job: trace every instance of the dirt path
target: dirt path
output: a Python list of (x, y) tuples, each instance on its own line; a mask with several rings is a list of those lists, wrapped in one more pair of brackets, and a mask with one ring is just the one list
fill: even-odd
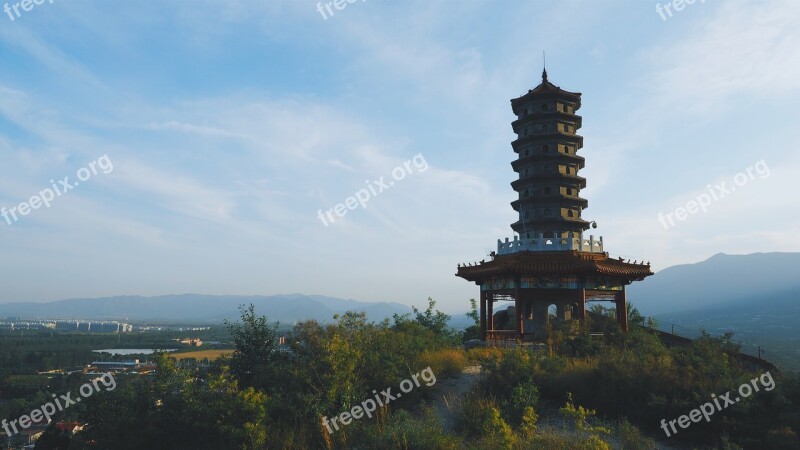
[(435, 405), (438, 415), (442, 421), (445, 430), (452, 431), (455, 423), (455, 413), (454, 408), (459, 399), (471, 389), (481, 379), (481, 367), (478, 365), (472, 365), (465, 368), (458, 377), (444, 380), (439, 388)]

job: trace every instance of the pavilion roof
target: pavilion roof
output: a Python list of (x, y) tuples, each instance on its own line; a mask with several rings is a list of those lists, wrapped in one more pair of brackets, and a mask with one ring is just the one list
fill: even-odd
[(541, 276), (592, 275), (621, 277), (631, 281), (643, 279), (653, 274), (649, 264), (624, 262), (621, 258), (609, 258), (607, 253), (596, 253), (571, 251), (534, 252), (526, 251), (505, 255), (496, 255), (491, 261), (482, 261), (473, 265), (459, 265), (456, 275), (465, 279), (476, 282), (497, 276)]

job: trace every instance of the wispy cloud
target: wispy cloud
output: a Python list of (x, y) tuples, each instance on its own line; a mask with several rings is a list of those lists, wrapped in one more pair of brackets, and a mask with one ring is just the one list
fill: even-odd
[[(612, 253), (651, 259), (657, 268), (725, 251), (767, 250), (800, 248), (793, 238), (781, 241), (779, 229), (797, 230), (796, 201), (784, 196), (800, 173), (784, 142), (797, 142), (791, 107), (799, 94), (798, 11), (789, 1), (708, 3), (664, 24), (649, 4), (513, 1), (500, 7), (492, 1), (367, 2), (324, 22), (310, 2), (201, 1), (148, 8), (135, 4), (57, 3), (0, 30), (0, 171), (0, 201), (22, 201), (54, 176), (65, 175), (106, 152), (114, 160), (115, 171), (19, 226), (0, 230), (0, 240), (9, 251), (2, 270), (17, 279), (0, 300), (87, 296), (102, 292), (155, 293), (196, 291), (237, 293), (316, 292), (355, 298), (409, 302), (433, 295), (445, 308), (462, 310), (474, 287), (451, 276), (456, 263), (486, 255), (497, 239), (511, 234), (513, 190), (511, 110), (508, 101), (538, 83), (542, 49), (547, 49), (550, 78), (567, 89), (583, 91), (587, 168), (590, 219), (597, 219)], [(771, 146), (771, 180), (675, 231), (661, 232), (653, 214), (763, 153)], [(320, 208), (329, 208), (418, 153), (425, 156), (431, 169), (410, 177), (331, 227), (322, 227), (315, 215)], [(73, 260), (50, 285), (30, 281), (68, 256)], [(763, 224), (752, 217), (781, 214), (782, 224)], [(416, 282), (398, 284), (397, 272)]]
[(708, 21), (697, 21), (680, 40), (670, 40), (648, 52), (657, 71), (651, 83), (660, 100), (679, 110), (697, 114), (720, 113), (733, 102), (745, 96), (768, 96), (777, 97), (800, 92), (800, 32), (796, 24), (800, 19), (800, 11), (792, 0), (775, 0), (761, 3), (734, 1), (721, 3), (716, 14)]

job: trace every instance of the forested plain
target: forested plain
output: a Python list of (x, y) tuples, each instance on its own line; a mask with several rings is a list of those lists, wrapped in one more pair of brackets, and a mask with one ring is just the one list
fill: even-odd
[[(37, 442), (36, 449), (335, 449), (562, 449), (651, 448), (800, 449), (800, 380), (794, 373), (774, 372), (775, 389), (763, 390), (667, 438), (660, 427), (662, 419), (676, 419), (719, 395), (764, 374), (764, 370), (738, 361), (731, 336), (715, 337), (705, 335), (688, 346), (668, 347), (647, 327), (634, 327), (625, 334), (600, 314), (591, 320), (552, 324), (540, 345), (489, 347), (474, 344), (478, 333), (476, 309), (468, 314), (477, 323), (464, 331), (448, 328), (448, 317), (430, 299), (427, 309), (375, 323), (355, 312), (337, 316), (334, 323), (299, 322), (286, 333), (252, 308), (242, 308), (240, 319), (227, 325), (234, 353), (207, 366), (180, 367), (165, 354), (154, 355), (155, 372), (151, 375), (120, 377), (115, 391), (99, 393), (64, 412), (63, 419), (76, 419), (88, 425), (74, 436), (50, 427)], [(428, 368), (436, 377), (435, 385), (422, 384), (379, 408), (369, 417), (358, 417), (331, 429), (324, 421), (348, 411), (390, 387), (397, 393), (397, 385)], [(37, 365), (29, 353), (12, 350), (4, 338), (0, 358), (4, 381), (19, 374), (19, 369)], [(82, 380), (75, 374), (41, 388), (25, 403), (5, 412), (9, 419), (53, 394), (70, 388)], [(75, 347), (63, 336), (63, 349), (50, 364), (73, 365), (103, 341)], [(646, 323), (633, 307), (628, 311), (632, 323)], [(278, 345), (283, 334), (287, 344)]]

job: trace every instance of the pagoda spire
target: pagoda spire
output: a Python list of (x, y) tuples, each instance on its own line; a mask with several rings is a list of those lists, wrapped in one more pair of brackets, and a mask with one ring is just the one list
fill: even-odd
[(549, 80), (547, 80), (546, 63), (546, 55), (544, 49), (543, 51), (543, 67), (542, 78), (542, 82), (545, 83)]

